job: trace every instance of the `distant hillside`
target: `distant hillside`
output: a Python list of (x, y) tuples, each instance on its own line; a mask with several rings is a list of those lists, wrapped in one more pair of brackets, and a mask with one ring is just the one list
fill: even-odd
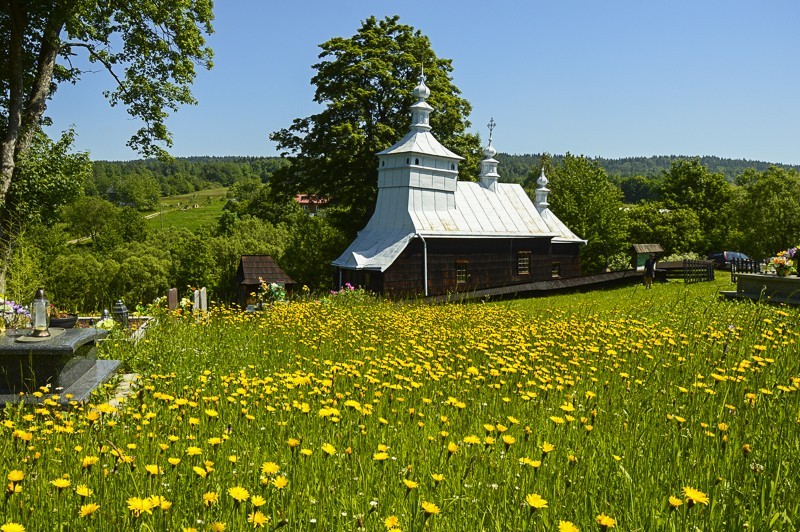
[[(153, 182), (160, 190), (161, 196), (166, 196), (191, 193), (200, 190), (230, 186), (237, 181), (254, 178), (266, 183), (276, 169), (287, 163), (279, 157), (215, 156), (197, 156), (176, 159), (168, 163), (157, 160), (113, 161), (94, 161), (94, 181), (87, 184), (87, 193), (108, 196), (110, 191), (125, 189), (124, 182), (143, 179)], [(689, 158), (682, 156), (653, 156), (615, 159), (599, 158), (595, 159), (616, 182), (629, 177), (641, 175), (650, 178), (657, 178), (676, 160)], [(503, 182), (522, 182), (531, 169), (539, 166), (541, 154), (513, 155), (499, 152), (495, 157), (500, 161), (499, 172)], [(699, 159), (711, 172), (722, 173), (731, 182), (746, 169), (751, 167), (761, 172), (774, 163), (705, 156)], [(551, 155), (553, 164), (559, 164), (563, 159), (563, 155)], [(780, 167), (800, 170), (800, 166), (773, 164)]]
[(87, 192), (91, 194), (107, 195), (109, 190), (119, 189), (121, 181), (129, 180), (133, 176), (155, 181), (160, 188), (162, 196), (185, 194), (201, 190), (230, 186), (237, 181), (254, 178), (266, 182), (275, 170), (287, 162), (278, 157), (257, 157), (235, 156), (218, 157), (212, 156), (198, 156), (196, 157), (176, 158), (171, 162), (166, 163), (159, 160), (111, 161), (97, 161), (93, 162), (94, 178), (92, 183), (87, 184)]
[[(662, 171), (668, 170), (674, 161), (691, 158), (690, 156), (667, 156), (633, 157), (617, 159), (594, 158), (611, 177), (624, 178), (639, 175), (655, 178), (659, 176)], [(753, 168), (759, 171), (764, 171), (770, 166), (777, 166), (783, 168), (800, 170), (800, 166), (794, 165), (787, 165), (741, 159), (729, 159), (712, 156), (700, 156), (701, 163), (714, 173), (722, 173), (728, 181), (733, 181), (748, 168)], [(537, 154), (512, 155), (504, 153), (500, 153), (495, 156), (500, 163), (498, 170), (504, 182), (522, 182), (532, 167), (538, 167), (541, 155)], [(563, 159), (563, 155), (551, 155), (553, 164), (559, 164)]]

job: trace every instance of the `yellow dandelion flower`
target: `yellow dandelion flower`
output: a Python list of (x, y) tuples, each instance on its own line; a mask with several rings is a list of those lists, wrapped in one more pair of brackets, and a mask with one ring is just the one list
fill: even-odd
[(513, 436), (506, 434), (502, 435), (502, 439), (504, 443), (507, 447), (511, 445), (516, 442), (516, 440)]
[(210, 417), (215, 418), (219, 416), (218, 412), (216, 410), (210, 409), (206, 409), (205, 412), (206, 415)]
[(90, 516), (100, 509), (100, 505), (96, 503), (90, 503), (81, 506), (79, 512), (79, 517), (83, 518)]
[(175, 466), (179, 465), (181, 461), (181, 459), (176, 457), (171, 457), (167, 459), (168, 463), (174, 467)]
[(261, 466), (261, 473), (269, 475), (274, 475), (280, 471), (280, 466), (273, 462), (264, 462)]
[(390, 455), (386, 452), (379, 452), (373, 454), (373, 460), (376, 461), (384, 461), (388, 459)]
[(299, 440), (295, 438), (289, 438), (287, 442), (290, 448), (294, 448), (298, 446), (301, 443), (300, 440)]
[(579, 532), (578, 527), (569, 521), (565, 521), (559, 520), (558, 528), (558, 532)]
[(616, 525), (616, 521), (612, 517), (608, 516), (601, 512), (596, 518), (597, 524), (604, 528), (614, 528)]
[(149, 464), (145, 466), (145, 470), (151, 475), (156, 475), (161, 474), (164, 472), (163, 471), (158, 465), (154, 464)]
[(217, 521), (210, 524), (209, 529), (212, 532), (224, 532), (226, 528), (226, 523)]
[(209, 507), (217, 503), (219, 499), (218, 493), (214, 492), (208, 492), (203, 495), (203, 502), (205, 506)]
[(674, 496), (670, 496), (668, 500), (670, 505), (673, 509), (675, 509), (682, 505), (683, 503), (682, 499), (679, 498)]
[(337, 451), (336, 450), (334, 446), (328, 443), (326, 443), (322, 445), (322, 449), (327, 455), (331, 456), (335, 455)]
[(525, 500), (530, 507), (534, 510), (542, 509), (548, 507), (548, 501), (544, 499), (538, 494), (533, 493), (527, 495)]
[(284, 476), (278, 476), (272, 481), (273, 487), (274, 485), (278, 490), (285, 488), (289, 483), (288, 479)]
[(311, 449), (303, 448), (305, 449), (301, 449), (300, 454), (302, 454), (304, 456), (310, 456), (314, 453), (313, 452)]
[(555, 450), (555, 446), (546, 441), (541, 445), (541, 449), (544, 454), (549, 453)]
[(1, 526), (0, 527), (0, 532), (25, 532), (25, 529), (23, 525), (12, 521), (11, 521)]
[(428, 515), (435, 515), (440, 514), (440, 508), (436, 504), (426, 501), (422, 501), (421, 505), (427, 516)]
[(399, 519), (397, 516), (391, 515), (385, 518), (383, 523), (386, 529), (391, 529), (396, 528), (399, 524)]
[(244, 488), (240, 486), (235, 486), (228, 489), (229, 496), (233, 498), (237, 503), (243, 502), (249, 499), (250, 495), (248, 491)]
[(8, 473), (7, 478), (10, 482), (15, 482), (13, 483), (19, 482), (23, 480), (25, 476), (24, 472), (20, 470), (13, 470)]
[(52, 481), (51, 480), (51, 484), (59, 490), (65, 489), (65, 488), (69, 487), (71, 483), (68, 479), (64, 478), (59, 478)]
[(76, 495), (77, 494), (82, 497), (89, 497), (93, 494), (93, 490), (89, 488), (86, 485), (83, 484), (79, 485), (75, 488)]
[(190, 456), (194, 456), (202, 454), (202, 450), (198, 447), (194, 446), (187, 447), (186, 454)]
[(201, 467), (197, 466), (193, 466), (193, 471), (199, 476), (203, 478), (206, 478), (208, 474), (207, 470)]
[(458, 445), (451, 441), (452, 442), (449, 442), (447, 449), (448, 449), (448, 453), (452, 454), (458, 451), (459, 448)]
[(407, 479), (403, 479), (403, 483), (408, 490), (416, 489), (419, 486), (417, 482)]
[(256, 510), (248, 515), (247, 521), (252, 524), (253, 524), (254, 528), (264, 527), (264, 525), (271, 519), (260, 511)]
[(708, 505), (709, 499), (707, 495), (701, 491), (688, 486), (683, 488), (683, 493), (687, 501), (690, 505), (699, 504)]
[(259, 495), (253, 495), (251, 498), (251, 502), (254, 507), (259, 507), (265, 504), (267, 500), (263, 497)]
[(81, 467), (84, 469), (88, 469), (99, 461), (99, 459), (97, 456), (89, 455), (83, 458), (81, 463)]
[(432, 479), (437, 483), (442, 482), (445, 478), (443, 474), (440, 474), (435, 473), (431, 474)]
[(144, 513), (152, 514), (153, 505), (152, 501), (149, 497), (147, 498), (132, 497), (127, 499), (128, 509), (137, 517)]

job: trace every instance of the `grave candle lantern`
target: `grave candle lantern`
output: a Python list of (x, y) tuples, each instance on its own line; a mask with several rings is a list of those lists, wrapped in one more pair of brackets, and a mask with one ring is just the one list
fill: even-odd
[(33, 329), (31, 336), (36, 337), (47, 337), (51, 334), (48, 329), (49, 319), (49, 303), (46, 297), (44, 289), (39, 288), (36, 293), (31, 308), (31, 318)]

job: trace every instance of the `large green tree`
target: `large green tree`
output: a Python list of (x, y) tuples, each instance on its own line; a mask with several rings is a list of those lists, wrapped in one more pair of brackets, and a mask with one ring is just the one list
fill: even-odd
[(398, 16), (379, 20), (372, 16), (364, 21), (356, 34), (348, 38), (336, 37), (321, 45), (320, 62), (312, 66), (317, 72), (311, 81), (316, 87), (314, 101), (322, 106), (320, 113), (294, 120), (292, 125), (269, 135), (292, 164), (275, 172), (272, 178), (273, 190), (281, 194), (311, 193), (326, 197), (332, 205), (343, 207), (349, 211), (348, 216), (338, 218), (350, 232), (362, 227), (374, 207), (377, 188), (377, 152), (389, 147), (407, 133), (410, 125), (410, 107), (415, 101), (412, 94), (423, 68), (431, 95), (427, 102), (436, 109), (431, 116), (432, 131), (445, 146), (467, 159), (461, 166), (461, 179), (471, 179), (476, 176), (480, 153), (479, 138), (466, 132), (471, 106), (452, 82), (452, 60), (437, 57), (428, 38), (412, 27), (400, 23)]
[(731, 212), (736, 223), (735, 241), (738, 249), (747, 253), (756, 258), (764, 258), (773, 256), (779, 251), (800, 244), (800, 172), (770, 166), (764, 173), (748, 169), (737, 181), (740, 185), (734, 200)]
[[(621, 214), (622, 204), (622, 193), (609, 179), (606, 173), (597, 162), (582, 156), (576, 156), (568, 153), (559, 164), (553, 165), (547, 176), (550, 181), (551, 192), (549, 201), (551, 210), (576, 234), (589, 242), (581, 249), (582, 268), (585, 273), (598, 273), (606, 267), (614, 255), (624, 251), (626, 244), (626, 217)], [(551, 163), (549, 157), (542, 157), (546, 172)], [(527, 181), (533, 182), (532, 174)]]
[[(195, 103), (189, 87), (195, 76), (197, 65), (210, 67), (212, 51), (205, 45), (205, 35), (212, 31), (212, 0), (135, 0), (127, 2), (112, 2), (97, 0), (1, 0), (0, 5), (0, 156), (0, 258), (8, 258), (14, 227), (9, 223), (16, 206), (8, 204), (7, 193), (16, 180), (22, 179), (19, 163), (24, 160), (43, 121), (47, 103), (60, 83), (76, 83), (90, 70), (102, 69), (110, 73), (116, 83), (116, 88), (106, 93), (112, 105), (123, 105), (133, 117), (143, 123), (127, 144), (146, 156), (163, 155), (172, 138), (164, 123), (169, 110), (176, 110), (180, 104)], [(0, 289), (4, 281), (6, 260), (1, 260)], [(86, 69), (76, 57), (81, 55), (93, 65)]]
[(702, 238), (696, 251), (706, 253), (727, 249), (732, 220), (726, 215), (733, 193), (731, 184), (727, 182), (722, 173), (712, 173), (701, 162), (699, 158), (674, 161), (669, 171), (664, 173), (661, 191), (661, 199), (666, 207), (672, 209), (689, 208), (697, 214), (702, 232)]

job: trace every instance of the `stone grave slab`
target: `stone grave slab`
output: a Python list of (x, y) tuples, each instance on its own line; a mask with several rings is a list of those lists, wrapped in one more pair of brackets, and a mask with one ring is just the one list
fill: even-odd
[(51, 337), (40, 341), (32, 341), (27, 336), (31, 330), (10, 330), (0, 337), (0, 402), (39, 402), (31, 394), (41, 387), (50, 383), (50, 390), (45, 397), (55, 394), (60, 395), (62, 404), (67, 404), (71, 401), (85, 402), (92, 390), (110, 378), (120, 365), (121, 361), (96, 359), (96, 342), (106, 337), (109, 331), (90, 328), (58, 329), (51, 328)]

